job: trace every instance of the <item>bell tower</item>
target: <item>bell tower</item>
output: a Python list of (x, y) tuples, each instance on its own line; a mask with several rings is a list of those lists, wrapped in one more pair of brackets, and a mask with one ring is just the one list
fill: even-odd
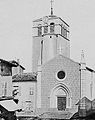
[(53, 10), (52, 3), (53, 1), (51, 0), (51, 15), (47, 16), (44, 16), (44, 17), (33, 21), (33, 48), (32, 46), (33, 50), (33, 55), (32, 64), (33, 72), (36, 72), (37, 70), (38, 60), (41, 64), (42, 65), (44, 64), (53, 58), (57, 55), (61, 53), (64, 56), (69, 58), (70, 56), (70, 48), (69, 31), (69, 25), (59, 17), (58, 17), (54, 15), (53, 14)]

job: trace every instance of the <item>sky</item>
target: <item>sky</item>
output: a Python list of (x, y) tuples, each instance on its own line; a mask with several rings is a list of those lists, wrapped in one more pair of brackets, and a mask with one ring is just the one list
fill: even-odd
[[(0, 59), (4, 59), (9, 61), (12, 60), (20, 59), (20, 64), (26, 68), (26, 72), (31, 72), (32, 68), (32, 44), (33, 46), (32, 39), (32, 21), (36, 19), (40, 18), (44, 16), (50, 15), (50, 0), (0, 0)], [(93, 69), (95, 69), (95, 53), (94, 55), (95, 47), (95, 11), (95, 0), (54, 0), (53, 6), (55, 15), (60, 17), (66, 22), (70, 25), (70, 53), (71, 59), (72, 59), (77, 62), (80, 62), (81, 52), (83, 49), (84, 51), (87, 66)]]

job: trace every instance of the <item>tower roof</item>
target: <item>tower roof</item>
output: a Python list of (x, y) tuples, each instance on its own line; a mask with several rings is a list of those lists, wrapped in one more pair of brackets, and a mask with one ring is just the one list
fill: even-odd
[(17, 65), (14, 65), (16, 64), (9, 62), (11, 61), (5, 61), (7, 60), (0, 59), (0, 63), (4, 63), (12, 67), (17, 67)]
[(55, 19), (59, 19), (69, 27), (69, 26), (64, 20), (59, 17), (55, 15), (54, 15), (53, 11), (54, 13), (53, 8), (53, 4), (54, 0), (50, 0), (50, 4), (51, 2), (50, 7), (50, 15), (45, 16), (41, 18), (35, 20), (32, 22), (39, 22), (43, 21), (44, 18), (48, 18), (46, 19), (50, 20), (53, 19), (51, 20)]
[(35, 20), (32, 22), (38, 22), (43, 21), (43, 18), (46, 17), (49, 19), (47, 20), (55, 19), (59, 19), (69, 27), (69, 26), (62, 18), (55, 15), (47, 15), (49, 16), (45, 16), (41, 18)]

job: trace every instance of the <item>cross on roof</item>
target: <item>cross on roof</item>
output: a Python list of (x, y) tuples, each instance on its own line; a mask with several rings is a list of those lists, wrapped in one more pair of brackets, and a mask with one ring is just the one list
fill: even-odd
[(61, 45), (60, 44), (59, 50), (59, 54), (62, 54), (62, 50), (63, 50)]
[(53, 4), (54, 0), (49, 1), (51, 2), (51, 15), (53, 15)]

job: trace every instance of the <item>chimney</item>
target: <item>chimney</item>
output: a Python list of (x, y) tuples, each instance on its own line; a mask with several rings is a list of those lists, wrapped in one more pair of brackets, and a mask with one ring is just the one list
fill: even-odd
[(20, 74), (21, 74), (20, 62), (20, 61), (21, 60), (17, 59), (18, 66), (17, 67), (17, 73)]

